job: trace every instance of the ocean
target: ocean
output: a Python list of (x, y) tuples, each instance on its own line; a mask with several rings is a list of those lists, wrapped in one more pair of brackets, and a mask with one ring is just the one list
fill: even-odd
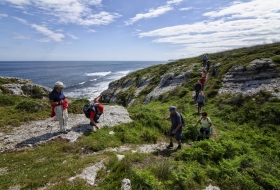
[(110, 82), (114, 81), (121, 78), (134, 71), (154, 65), (167, 63), (168, 62), (160, 61), (44, 61), (22, 62), (18, 61), (8, 62), (0, 61), (0, 76), (15, 77), (32, 80), (34, 83), (53, 88), (55, 81), (62, 81), (67, 86), (64, 90), (65, 96), (76, 98), (87, 98), (91, 100), (97, 96), (103, 91), (107, 89)]

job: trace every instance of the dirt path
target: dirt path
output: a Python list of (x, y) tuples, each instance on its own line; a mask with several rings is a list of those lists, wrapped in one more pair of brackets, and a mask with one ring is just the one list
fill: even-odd
[[(0, 152), (3, 152), (7, 150), (15, 149), (25, 147), (32, 147), (39, 144), (43, 143), (59, 136), (72, 142), (76, 141), (78, 137), (82, 135), (85, 131), (89, 130), (93, 130), (93, 127), (89, 125), (89, 120), (82, 114), (78, 114), (76, 115), (69, 115), (68, 128), (72, 130), (66, 134), (62, 134), (58, 133), (59, 129), (58, 123), (57, 119), (49, 118), (45, 120), (33, 121), (27, 124), (22, 125), (19, 127), (15, 127), (11, 132), (7, 133), (4, 132), (0, 133)], [(105, 106), (104, 116), (105, 117), (101, 116), (99, 126), (100, 127), (108, 126), (111, 127), (124, 123), (132, 122), (131, 117), (130, 119), (129, 114), (125, 108), (120, 106)]]

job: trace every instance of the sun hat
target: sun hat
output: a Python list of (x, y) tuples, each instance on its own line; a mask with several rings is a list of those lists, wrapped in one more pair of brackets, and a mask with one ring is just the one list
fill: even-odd
[(61, 87), (65, 88), (66, 86), (62, 83), (64, 82), (58, 81), (56, 82), (54, 87)]
[(171, 108), (170, 106), (168, 110), (170, 111), (174, 110), (175, 112), (176, 108), (175, 106), (171, 106)]

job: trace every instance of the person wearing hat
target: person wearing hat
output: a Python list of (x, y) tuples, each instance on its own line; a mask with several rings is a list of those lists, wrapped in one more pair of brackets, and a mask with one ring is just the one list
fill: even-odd
[(171, 121), (171, 127), (169, 132), (170, 140), (170, 144), (166, 147), (169, 148), (173, 148), (173, 138), (175, 135), (177, 142), (178, 140), (178, 145), (177, 149), (181, 149), (181, 145), (182, 131), (182, 127), (184, 123), (184, 121), (181, 115), (181, 114), (176, 111), (176, 107), (175, 106), (171, 106), (169, 109), (170, 113), (170, 116), (166, 118), (163, 119), (167, 120), (170, 119)]
[(67, 129), (68, 113), (68, 109), (67, 111), (68, 106), (68, 102), (65, 98), (65, 96), (63, 92), (63, 89), (66, 87), (62, 82), (58, 81), (55, 84), (53, 91), (49, 94), (49, 100), (52, 107), (52, 112), (51, 117), (54, 117), (55, 115), (59, 122), (60, 130), (61, 133), (67, 134), (67, 131), (70, 131)]

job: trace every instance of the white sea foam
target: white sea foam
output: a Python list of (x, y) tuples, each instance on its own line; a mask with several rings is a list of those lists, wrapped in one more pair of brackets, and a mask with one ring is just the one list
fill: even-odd
[(82, 83), (78, 83), (81, 85), (87, 82), (80, 82)]
[(124, 75), (125, 77), (130, 71), (131, 70), (127, 70), (123, 71), (119, 71), (116, 73)]
[(89, 73), (85, 73), (86, 76), (105, 76), (110, 74), (112, 72), (110, 71), (108, 72), (99, 72)]

